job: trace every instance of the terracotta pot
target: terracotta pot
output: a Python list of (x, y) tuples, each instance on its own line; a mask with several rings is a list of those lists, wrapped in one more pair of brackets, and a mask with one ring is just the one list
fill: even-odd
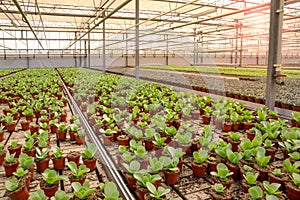
[(193, 175), (196, 177), (203, 177), (205, 175), (207, 168), (208, 164), (206, 163), (199, 164), (195, 163), (195, 161), (192, 162), (192, 167)]
[(247, 183), (245, 179), (243, 179), (241, 183), (243, 188), (244, 193), (248, 193), (248, 190), (250, 187)]
[(228, 162), (227, 163), (228, 169), (232, 172), (234, 173), (231, 175), (231, 178), (235, 180), (236, 181), (240, 179), (240, 169), (238, 165), (234, 165)]
[(37, 111), (34, 113), (36, 118), (40, 118), (41, 117), (41, 113), (38, 111)]
[(65, 122), (67, 118), (67, 115), (65, 114), (61, 114), (60, 116), (60, 120), (61, 122)]
[(21, 153), (22, 148), (22, 144), (18, 144), (16, 148), (12, 148), (10, 145), (8, 148), (9, 153), (11, 154), (15, 153), (15, 156), (13, 157), (18, 158), (19, 158), (19, 157)]
[(144, 142), (146, 150), (151, 151), (149, 150), (153, 150), (154, 146), (153, 141), (151, 140), (146, 140), (148, 139), (144, 140)]
[(80, 159), (80, 154), (81, 153), (77, 152), (72, 151), (74, 152), (69, 152), (67, 156), (68, 162), (71, 162), (72, 161), (76, 163), (78, 167)]
[(5, 139), (4, 136), (4, 132), (1, 132), (0, 135), (0, 142), (1, 142)]
[(274, 161), (275, 155), (275, 154), (277, 150), (275, 147), (270, 147), (272, 148), (265, 148), (266, 150), (266, 156), (271, 156), (270, 161), (270, 162)]
[(81, 179), (80, 177), (79, 179), (73, 177), (71, 173), (68, 175), (68, 176), (71, 183), (75, 182), (79, 182), (82, 186), (85, 181), (86, 179), (86, 174), (83, 175)]
[(85, 136), (79, 137), (81, 136), (76, 136), (75, 138), (77, 146), (78, 145), (82, 145), (83, 144), (85, 140)]
[(214, 124), (216, 129), (222, 129), (222, 121), (216, 120), (215, 119)]
[(107, 136), (108, 135), (104, 135), (103, 138), (103, 144), (107, 146), (112, 144), (113, 139), (113, 135)]
[(179, 173), (179, 169), (178, 171), (164, 171), (165, 182), (170, 185), (171, 185), (175, 184), (178, 180)]
[(28, 121), (22, 121), (21, 123), (21, 127), (23, 131), (29, 130), (30, 126), (30, 122)]
[(127, 136), (123, 137), (125, 136), (119, 136), (117, 137), (118, 145), (128, 146), (129, 144), (129, 137)]
[(76, 137), (77, 131), (76, 132), (70, 131), (69, 132), (70, 140), (72, 141), (76, 141)]
[(65, 157), (60, 157), (62, 158), (52, 158), (52, 160), (54, 167), (55, 170), (63, 170), (65, 167)]
[(31, 116), (25, 116), (26, 120), (32, 122), (33, 120), (33, 115)]
[(148, 192), (148, 189), (147, 188), (143, 188), (139, 186), (136, 187), (136, 188), (139, 200), (145, 200), (145, 196)]
[(29, 196), (29, 194), (27, 188), (26, 186), (25, 188), (25, 184), (24, 186), (17, 190), (18, 191), (13, 192), (8, 195), (9, 196), (11, 200), (28, 200)]
[(287, 196), (289, 200), (299, 200), (300, 194), (300, 189), (296, 187), (290, 182), (286, 183), (286, 190)]
[(246, 132), (247, 139), (248, 138), (251, 142), (253, 140), (256, 134), (255, 133), (251, 133), (248, 129)]
[(23, 153), (29, 155), (27, 156), (35, 157), (36, 151), (36, 149), (34, 148), (31, 150), (27, 150), (29, 151), (23, 150)]
[(58, 130), (56, 133), (57, 134), (57, 138), (59, 141), (63, 141), (67, 139), (66, 138), (67, 132), (65, 131), (63, 132)]
[(230, 132), (232, 129), (232, 127), (233, 123), (231, 122), (224, 122), (222, 126), (222, 131), (226, 132)]
[(258, 181), (263, 182), (263, 181), (268, 180), (268, 174), (269, 170), (266, 168), (262, 168), (260, 167), (256, 164), (254, 164), (254, 168), (259, 171), (260, 175), (259, 176), (257, 179)]
[(3, 164), (3, 168), (4, 166), (6, 176), (9, 177), (13, 175), (13, 172), (17, 172), (16, 171), (19, 165), (19, 162), (17, 161), (13, 163), (9, 163), (5, 162)]
[(6, 155), (6, 151), (4, 149), (0, 155), (0, 165), (2, 165), (4, 161), (4, 159)]
[(59, 184), (53, 185), (50, 187), (46, 185), (46, 182), (45, 184), (41, 184), (40, 186), (41, 188), (44, 192), (47, 197), (50, 198), (55, 195), (56, 191), (58, 191), (58, 188)]
[(90, 171), (94, 171), (96, 169), (96, 165), (97, 159), (95, 158), (90, 160), (88, 159), (83, 159), (83, 163), (87, 166), (86, 167), (90, 169)]
[(38, 132), (40, 128), (39, 126), (30, 126), (30, 132), (31, 134), (38, 133)]
[(199, 150), (200, 148), (200, 146), (199, 141), (192, 141), (191, 148), (191, 153), (192, 153)]
[(58, 127), (56, 125), (52, 125), (51, 123), (50, 128), (50, 132), (52, 133), (56, 133), (58, 131)]
[(209, 124), (211, 120), (211, 116), (207, 116), (203, 115), (202, 118), (203, 125), (204, 124)]
[(268, 174), (268, 178), (270, 183), (278, 183), (282, 185), (278, 188), (280, 189), (278, 190), (285, 191), (286, 188), (285, 187), (286, 184), (289, 180), (287, 176), (281, 178), (279, 177), (275, 177), (277, 176), (273, 175), (273, 173), (269, 172)]
[(241, 142), (242, 141), (232, 141), (230, 138), (229, 142), (231, 143), (232, 147), (232, 151), (234, 152), (238, 152), (239, 148), (238, 147)]
[(29, 170), (30, 174), (29, 181), (31, 182), (33, 180), (34, 176), (34, 168), (35, 170), (34, 164)]
[(136, 184), (137, 180), (131, 175), (127, 173), (126, 172), (125, 177), (127, 181), (128, 187), (130, 190), (135, 190), (136, 188)]
[(253, 123), (247, 124), (249, 123), (244, 122), (244, 129), (245, 131), (249, 130), (254, 127), (254, 124)]
[(160, 146), (153, 145), (153, 149), (155, 152), (155, 156), (158, 157), (162, 156), (163, 155), (163, 151), (164, 151), (163, 147), (158, 147)]
[(220, 159), (218, 159), (214, 161), (208, 160), (206, 160), (206, 163), (208, 164), (207, 171), (209, 175), (211, 173), (209, 172), (217, 171), (217, 165), (220, 161)]
[(240, 122), (235, 122), (237, 123), (233, 123), (232, 127), (232, 131), (238, 131), (239, 130)]
[(36, 165), (37, 172), (41, 173), (44, 172), (48, 167), (49, 169), (49, 163), (50, 159), (48, 158), (44, 159), (46, 160), (39, 161), (35, 161)]
[(11, 123), (13, 124), (6, 124), (5, 126), (8, 132), (14, 132), (16, 127), (16, 123)]

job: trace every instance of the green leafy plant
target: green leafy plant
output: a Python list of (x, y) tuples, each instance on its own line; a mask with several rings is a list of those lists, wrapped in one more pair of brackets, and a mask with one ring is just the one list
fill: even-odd
[(59, 158), (63, 157), (63, 153), (61, 149), (57, 146), (55, 148), (54, 147), (52, 151), (53, 153), (52, 154), (54, 158), (58, 159)]
[(7, 163), (14, 163), (16, 161), (15, 154), (17, 153), (10, 154), (8, 150), (6, 153), (6, 155), (4, 159)]
[(35, 192), (31, 193), (30, 198), (29, 196), (29, 200), (46, 200), (48, 199), (44, 193), (44, 191), (40, 189)]
[(131, 154), (131, 153), (126, 151), (126, 152), (122, 154), (122, 158), (125, 163), (128, 163), (132, 161), (136, 156)]
[(148, 153), (145, 147), (143, 146), (138, 146), (136, 150), (134, 152), (138, 158), (142, 159), (145, 158), (145, 157), (147, 154)]
[(288, 172), (290, 174), (295, 173), (299, 173), (300, 171), (298, 168), (300, 167), (300, 161), (296, 161), (293, 165), (290, 161), (290, 159), (287, 159), (283, 161), (283, 167), (284, 171)]
[(297, 173), (292, 173), (292, 174), (291, 178), (293, 183), (296, 187), (300, 188), (300, 175)]
[(260, 154), (256, 154), (258, 155), (255, 157), (257, 163), (259, 167), (264, 168), (266, 168), (270, 160), (271, 156), (265, 156)]
[(164, 151), (168, 154), (173, 158), (180, 158), (185, 155), (185, 151), (184, 153), (181, 148), (175, 148), (170, 146), (166, 146), (164, 149)]
[(87, 166), (83, 164), (78, 167), (77, 166), (75, 162), (71, 161), (72, 162), (67, 162), (67, 165), (68, 167), (71, 171), (72, 176), (77, 179), (81, 179), (84, 175), (85, 174), (89, 172), (90, 170), (90, 169), (86, 167)]
[(11, 144), (11, 148), (13, 148), (13, 149), (17, 147), (18, 146), (18, 142), (16, 141), (12, 141)]
[(207, 150), (202, 150), (201, 148), (201, 150), (193, 152), (193, 157), (196, 163), (200, 164), (205, 162), (206, 161), (208, 157), (208, 153)]
[(33, 166), (34, 158), (30, 156), (29, 156), (26, 154), (20, 154), (19, 159), (18, 157), (19, 162), (19, 166), (23, 168), (24, 169), (28, 170)]
[(152, 174), (149, 173), (137, 172), (135, 173), (134, 174), (134, 178), (138, 181), (138, 185), (141, 187), (146, 188), (146, 183), (149, 182), (154, 184), (156, 181), (161, 180), (161, 177), (157, 174), (150, 175)]
[(48, 156), (49, 149), (45, 148), (44, 147), (41, 151), (39, 148), (36, 148), (36, 159), (38, 162), (46, 159)]
[(21, 167), (19, 167), (16, 172), (13, 172), (13, 175), (19, 178), (19, 179), (23, 177), (27, 174), (28, 174), (28, 170), (25, 170)]
[(78, 198), (82, 200), (84, 199), (88, 199), (90, 195), (96, 191), (95, 189), (90, 189), (90, 183), (87, 181), (82, 184), (84, 185), (82, 185), (78, 182), (74, 182), (71, 184), (73, 189), (74, 189), (74, 195)]
[(52, 199), (50, 200), (70, 200), (73, 195), (71, 194), (66, 194), (65, 191), (62, 190), (58, 190), (55, 194), (55, 196), (50, 198)]
[(217, 172), (211, 172), (211, 175), (218, 177), (221, 181), (226, 182), (228, 181), (228, 177), (232, 175), (233, 173), (234, 172), (230, 172), (225, 164), (221, 163), (217, 164)]
[(271, 172), (277, 177), (282, 178), (284, 174), (283, 174), (279, 168), (277, 168), (273, 170), (275, 171)]
[(254, 186), (250, 187), (248, 191), (251, 199), (254, 200), (262, 199), (263, 195), (263, 193), (262, 189), (258, 186)]
[(164, 170), (171, 171), (178, 171), (178, 167), (177, 167), (179, 162), (179, 158), (175, 157), (177, 158), (164, 157), (159, 158), (162, 160), (164, 166)]
[(239, 134), (234, 132), (230, 132), (230, 138), (234, 141), (240, 141), (241, 135), (239, 135)]
[(298, 152), (294, 152), (287, 155), (291, 156), (289, 157), (291, 158), (295, 161), (296, 161), (300, 160), (300, 153)]
[(223, 193), (225, 190), (225, 188), (223, 184), (217, 183), (216, 184), (215, 183), (213, 187), (214, 189), (217, 193)]
[(239, 161), (243, 158), (243, 153), (241, 152), (234, 152), (230, 149), (227, 149), (226, 154), (227, 154), (227, 158), (231, 164), (236, 165), (240, 162)]
[(192, 134), (191, 132), (186, 133), (184, 134), (180, 134), (182, 133), (178, 132), (175, 137), (176, 137), (176, 138), (180, 144), (187, 145), (191, 142)]
[(155, 129), (153, 128), (147, 128), (145, 131), (145, 135), (147, 140), (152, 140), (155, 134)]
[(271, 185), (268, 181), (264, 181), (263, 184), (263, 185), (265, 189), (267, 194), (270, 195), (279, 195), (281, 194), (281, 190), (280, 192), (279, 189), (281, 185), (282, 184), (276, 183), (271, 183)]
[(165, 137), (161, 137), (160, 134), (159, 135), (158, 133), (154, 135), (155, 141), (153, 141), (153, 145), (154, 144), (159, 147), (162, 147), (164, 145), (167, 138)]
[(7, 191), (12, 192), (13, 192), (20, 188), (22, 185), (23, 184), (19, 183), (16, 177), (13, 177), (13, 178), (7, 181), (5, 181), (5, 187)]
[(245, 174), (244, 177), (248, 185), (255, 185), (256, 183), (257, 178), (259, 175), (259, 173), (254, 174), (251, 172), (246, 172), (246, 176)]
[(146, 184), (147, 188), (149, 191), (150, 192), (150, 196), (154, 198), (154, 199), (161, 200), (165, 197), (164, 196), (170, 192), (170, 189), (166, 189), (161, 186), (159, 186), (156, 190), (156, 188), (152, 183), (148, 182)]
[(47, 184), (51, 185), (55, 185), (59, 183), (59, 181), (67, 181), (69, 177), (62, 175), (57, 176), (57, 174), (55, 170), (46, 169), (42, 174), (43, 179)]
[(107, 182), (104, 184), (102, 184), (100, 185), (101, 191), (102, 189), (105, 197), (104, 200), (120, 200), (123, 198), (120, 198), (119, 193), (119, 192), (116, 185), (114, 184), (116, 183), (111, 182)]
[(158, 158), (154, 157), (155, 158), (150, 158), (149, 162), (150, 164), (151, 170), (153, 173), (157, 173), (162, 170), (163, 166), (163, 164)]
[(97, 148), (95, 144), (91, 143), (89, 143), (87, 147), (82, 154), (82, 158), (87, 159), (91, 159), (89, 160), (93, 159), (97, 151)]
[(128, 173), (132, 175), (140, 170), (140, 163), (138, 161), (134, 160), (129, 164), (129, 165), (125, 163), (123, 163), (123, 165), (127, 171)]
[(31, 138), (26, 141), (24, 141), (23, 146), (25, 151), (29, 151), (33, 149), (34, 147), (34, 140), (35, 139)]

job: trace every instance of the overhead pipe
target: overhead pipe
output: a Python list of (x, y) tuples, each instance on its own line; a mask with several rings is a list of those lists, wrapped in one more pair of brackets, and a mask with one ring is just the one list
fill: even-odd
[(101, 20), (95, 24), (95, 25), (82, 35), (78, 38), (66, 48), (64, 49), (68, 49), (72, 46), (78, 41), (82, 39), (82, 38), (93, 30), (103, 22), (119, 10), (133, 0), (127, 0), (122, 3), (112, 11)]
[(19, 4), (17, 0), (13, 0), (14, 3), (21, 14), (23, 18), (27, 24), (34, 35), (34, 36), (38, 42), (39, 44), (42, 48), (44, 51), (44, 48), (42, 44), (36, 34), (29, 22), (25, 14)]

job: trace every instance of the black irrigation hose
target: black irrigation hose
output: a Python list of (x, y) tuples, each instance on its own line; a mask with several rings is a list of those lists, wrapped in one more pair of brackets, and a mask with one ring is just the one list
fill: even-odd
[(109, 156), (104, 147), (97, 137), (95, 133), (85, 117), (77, 104), (67, 88), (60, 75), (58, 71), (57, 72), (59, 77), (62, 83), (64, 89), (74, 109), (73, 111), (77, 113), (82, 124), (87, 134), (91, 140), (97, 147), (97, 153), (100, 160), (103, 163), (110, 178), (112, 180), (116, 183), (119, 190), (124, 199), (129, 200), (133, 200), (135, 199), (125, 183), (124, 182), (115, 165), (111, 158)]

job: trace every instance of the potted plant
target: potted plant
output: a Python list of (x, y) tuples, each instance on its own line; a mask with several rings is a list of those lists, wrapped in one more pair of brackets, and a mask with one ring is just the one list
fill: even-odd
[(232, 146), (232, 151), (236, 152), (238, 151), (238, 147), (241, 142), (240, 140), (241, 136), (242, 135), (238, 135), (240, 134), (234, 132), (230, 132), (230, 139), (228, 141)]
[(264, 181), (263, 184), (263, 186), (266, 192), (265, 191), (266, 195), (266, 199), (267, 199), (271, 198), (276, 199), (276, 197), (280, 197), (282, 192), (279, 189), (281, 185), (277, 183), (269, 183), (268, 181)]
[(273, 171), (268, 173), (268, 175), (270, 183), (277, 183), (281, 185), (279, 189), (283, 191), (284, 189), (285, 191), (285, 183), (289, 181), (288, 176), (279, 169), (281, 168), (275, 168)]
[(136, 188), (136, 184), (137, 180), (133, 177), (134, 173), (138, 172), (140, 169), (140, 163), (138, 161), (134, 160), (133, 161), (129, 163), (131, 164), (123, 163), (123, 165), (127, 172), (125, 172), (125, 177), (127, 181), (128, 187), (131, 190), (135, 190)]
[(58, 129), (56, 133), (57, 133), (57, 137), (59, 141), (63, 141), (66, 140), (67, 130), (68, 128), (66, 124), (62, 123), (58, 125)]
[(115, 183), (111, 182), (107, 182), (104, 184), (100, 184), (100, 188), (102, 192), (103, 190), (103, 194), (105, 198), (104, 199), (118, 200), (122, 200), (121, 199), (119, 196), (119, 192), (117, 187)]
[(146, 129), (144, 135), (145, 133), (145, 137), (144, 141), (146, 150), (152, 150), (154, 148), (153, 143), (154, 136), (156, 133), (155, 134), (155, 130), (154, 128), (150, 128), (150, 127)]
[(78, 168), (77, 165), (75, 162), (67, 162), (67, 164), (68, 168), (72, 171), (71, 172), (69, 175), (69, 179), (72, 183), (74, 182), (78, 182), (82, 185), (85, 181), (86, 177), (86, 173), (90, 171), (91, 170), (84, 165), (80, 165)]
[(140, 171), (135, 173), (134, 172), (134, 177), (137, 181), (137, 190), (138, 196), (140, 200), (144, 200), (145, 195), (147, 192), (147, 188), (146, 184), (148, 183), (152, 183), (153, 184), (157, 182), (155, 181), (161, 180), (161, 178), (158, 174), (154, 174), (152, 175), (149, 173), (144, 173)]
[(211, 196), (214, 198), (212, 199), (219, 200), (231, 200), (232, 198), (232, 193), (231, 195), (229, 191), (228, 193), (225, 186), (224, 188), (224, 185), (219, 183), (215, 183), (213, 186), (213, 191), (212, 189)]
[(95, 155), (97, 151), (96, 145), (92, 143), (89, 143), (87, 147), (82, 154), (82, 158), (83, 162), (90, 170), (90, 171), (94, 171), (96, 167), (97, 158), (96, 160)]
[(26, 109), (26, 111), (25, 109), (23, 113), (26, 118), (26, 120), (31, 121), (32, 123), (33, 119), (33, 109), (29, 108)]
[(197, 177), (203, 177), (205, 174), (207, 167), (207, 163), (204, 161), (206, 161), (208, 157), (208, 153), (207, 150), (202, 150), (193, 152), (193, 156), (194, 160), (192, 164), (193, 175)]
[(30, 126), (30, 121), (29, 121), (25, 119), (21, 120), (20, 124), (21, 122), (21, 127), (23, 131), (29, 130)]
[(70, 151), (67, 155), (68, 162), (75, 162), (77, 165), (78, 167), (79, 164), (81, 153), (77, 151)]
[(262, 189), (258, 186), (253, 186), (251, 187), (250, 187), (248, 191), (249, 193), (250, 199), (253, 200), (258, 200), (263, 198), (263, 193)]
[(0, 165), (2, 165), (3, 164), (6, 153), (6, 150), (4, 150), (4, 146), (2, 145), (0, 145)]
[(260, 148), (264, 150), (262, 151), (257, 153), (255, 158), (256, 160), (256, 164), (254, 164), (254, 168), (260, 172), (260, 176), (259, 176), (258, 180), (262, 182), (263, 181), (268, 179), (268, 172), (269, 172), (267, 167), (270, 160), (271, 156), (265, 156), (265, 149), (261, 147)]
[(165, 182), (170, 185), (171, 185), (175, 184), (178, 180), (179, 172), (180, 172), (178, 167), (177, 167), (179, 162), (179, 158), (177, 158), (163, 157), (164, 169), (163, 167), (164, 173)]
[(52, 133), (56, 133), (58, 129), (58, 119), (52, 119), (50, 122), (50, 132)]
[(26, 154), (21, 154), (18, 160), (19, 162), (19, 167), (21, 167), (25, 170), (28, 170), (30, 175), (29, 180), (29, 181), (33, 180), (34, 174), (34, 158), (30, 156), (29, 156)]
[(10, 154), (11, 154), (15, 153), (15, 157), (18, 158), (21, 153), (22, 148), (22, 144), (18, 144), (18, 142), (16, 141), (12, 141), (10, 146), (7, 148)]
[(29, 190), (30, 182), (30, 175), (28, 174), (28, 170), (24, 170), (22, 167), (18, 167), (20, 168), (17, 168), (16, 172), (13, 172), (13, 174), (19, 181), (24, 183)]
[[(61, 190), (58, 190), (52, 198), (51, 196), (51, 200), (71, 200), (71, 199), (73, 195), (71, 194), (66, 194), (66, 192)], [(37, 198), (36, 200), (38, 200)]]
[(34, 147), (35, 142), (33, 138), (29, 138), (28, 140), (24, 141), (23, 146), (23, 151), (21, 151), (29, 156), (34, 157), (36, 152), (35, 145)]
[(243, 175), (244, 177), (244, 179), (242, 181), (242, 185), (245, 193), (247, 193), (249, 188), (255, 185), (256, 185), (257, 179), (257, 178), (259, 175), (259, 173), (255, 173), (255, 174), (251, 172), (245, 172), (247, 173)]
[(148, 182), (146, 184), (148, 191), (149, 189), (150, 195), (149, 193), (150, 197), (151, 197), (157, 200), (165, 199), (165, 197), (170, 191), (170, 189), (166, 189), (161, 186), (160, 185), (157, 189), (152, 183)]
[(286, 188), (287, 196), (289, 200), (295, 200), (299, 199), (300, 193), (300, 175), (297, 173), (292, 173), (291, 177), (292, 181), (293, 182), (286, 182)]
[(71, 183), (73, 190), (74, 188), (74, 194), (75, 198), (72, 199), (76, 200), (80, 200), (89, 199), (89, 197), (97, 190), (95, 189), (91, 189), (90, 187), (90, 183), (88, 182), (84, 182), (86, 183), (81, 184), (77, 182), (72, 182), (72, 185)]
[(118, 145), (128, 146), (129, 142), (129, 137), (127, 135), (123, 134), (122, 134), (117, 137)]
[(85, 131), (81, 129), (79, 129), (75, 135), (76, 144), (80, 145), (84, 143), (85, 139)]
[(153, 141), (154, 146), (153, 147), (154, 151), (155, 149), (155, 155), (157, 156), (161, 156), (163, 151), (163, 147), (167, 138), (165, 137), (161, 137), (161, 135), (157, 133), (157, 134), (154, 135), (155, 141)]
[(61, 170), (65, 168), (65, 156), (60, 148), (56, 146), (56, 147), (52, 149), (52, 160), (54, 167), (55, 170)]
[(70, 139), (71, 141), (75, 141), (76, 140), (76, 136), (78, 129), (79, 129), (77, 124), (71, 124), (70, 127), (69, 131)]
[(4, 117), (5, 125), (5, 126), (8, 132), (14, 132), (15, 130), (16, 124), (13, 120), (13, 117), (11, 115), (7, 115)]
[(6, 152), (6, 155), (4, 159), (5, 160), (3, 164), (5, 171), (6, 176), (8, 176), (8, 177), (13, 175), (13, 171), (14, 173), (17, 169), (19, 165), (19, 163), (17, 159), (16, 157), (15, 159), (15, 153), (11, 154), (8, 152)]
[(215, 181), (213, 182), (217, 183), (221, 183), (227, 187), (228, 188), (230, 188), (232, 181), (230, 178), (230, 177), (233, 173), (234, 172), (230, 172), (225, 164), (221, 163), (220, 163), (218, 164), (217, 165), (217, 172), (210, 172), (210, 173), (212, 176), (218, 178), (213, 180)]
[(41, 173), (45, 171), (49, 166), (49, 162), (50, 160), (48, 156), (49, 150), (47, 148), (43, 148), (41, 151), (39, 148), (36, 148), (36, 157), (35, 161), (37, 169), (37, 171)]
[(212, 110), (210, 106), (208, 106), (202, 110), (204, 110), (204, 115), (202, 115), (202, 122), (205, 124), (209, 124), (211, 120), (211, 116)]
[(29, 196), (29, 194), (26, 186), (20, 182), (18, 181), (16, 177), (13, 177), (13, 178), (5, 182), (5, 187), (8, 192), (7, 196), (10, 197), (11, 200), (27, 200)]
[(58, 191), (59, 180), (60, 181), (66, 181), (68, 180), (67, 176), (61, 175), (57, 176), (57, 174), (55, 170), (46, 169), (42, 174), (43, 180), (40, 184), (40, 188), (44, 191), (45, 195), (50, 198), (51, 197), (55, 195), (56, 191)]
[(191, 147), (192, 133), (190, 132), (184, 133), (186, 134), (180, 134), (182, 133), (178, 132), (175, 137), (176, 137), (177, 141), (178, 148), (180, 148), (187, 154), (185, 155), (189, 155), (191, 151)]

